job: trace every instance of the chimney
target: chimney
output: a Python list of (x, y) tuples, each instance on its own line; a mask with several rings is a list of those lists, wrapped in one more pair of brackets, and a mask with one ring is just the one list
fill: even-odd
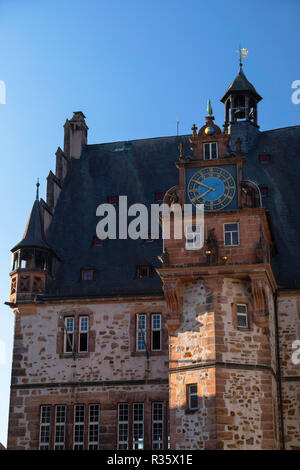
[(88, 128), (85, 122), (85, 115), (80, 111), (73, 113), (73, 116), (71, 120), (67, 119), (64, 125), (64, 153), (69, 160), (72, 157), (79, 159), (81, 155), (83, 147), (87, 144), (87, 134)]

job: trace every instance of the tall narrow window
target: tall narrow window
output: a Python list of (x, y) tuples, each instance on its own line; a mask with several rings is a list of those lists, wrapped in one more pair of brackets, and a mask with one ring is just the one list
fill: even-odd
[(54, 450), (64, 450), (65, 448), (65, 436), (66, 414), (66, 406), (64, 405), (57, 405), (55, 411), (55, 433)]
[(74, 348), (74, 326), (75, 320), (74, 322), (74, 317), (66, 317), (65, 320), (65, 326), (64, 345), (64, 352), (69, 353), (73, 352)]
[(119, 403), (118, 408), (118, 449), (121, 450), (128, 450), (129, 436), (129, 404), (127, 403)]
[(163, 420), (164, 414), (164, 406), (163, 402), (160, 402), (156, 403), (152, 403), (152, 449), (155, 450), (159, 449), (163, 449), (164, 435), (164, 418)]
[(224, 224), (224, 245), (227, 246), (238, 246), (239, 244), (239, 224), (237, 223), (232, 223), (228, 224)]
[(145, 351), (146, 347), (146, 315), (144, 314), (138, 314), (136, 317), (136, 350), (139, 351)]
[(83, 450), (84, 448), (84, 434), (85, 412), (85, 406), (83, 405), (75, 405), (74, 410), (74, 439), (73, 446), (74, 450)]
[(79, 352), (88, 352), (88, 339), (89, 321), (89, 317), (86, 316), (82, 317), (84, 316), (80, 317), (79, 318)]
[(134, 403), (133, 406), (133, 450), (139, 450), (144, 449), (144, 404), (142, 403)]
[(152, 317), (152, 342), (151, 340), (152, 346), (151, 344), (152, 348), (153, 351), (157, 350), (161, 350), (161, 315), (159, 314), (153, 314)]
[(217, 143), (213, 142), (215, 143), (205, 143), (204, 146), (204, 159), (206, 160), (217, 159), (218, 157), (218, 152)]
[(99, 432), (100, 410), (100, 405), (98, 404), (92, 404), (90, 405), (89, 406), (89, 428), (88, 449), (91, 450), (98, 450), (99, 446)]
[(51, 406), (46, 405), (48, 406), (41, 406), (40, 423), (40, 440), (39, 449), (42, 450), (49, 450), (50, 448), (51, 425)]
[(192, 410), (198, 409), (198, 402), (197, 385), (195, 384), (191, 384), (193, 385), (188, 385), (188, 401), (189, 409)]
[(246, 328), (246, 330), (249, 326), (248, 321), (248, 314), (247, 305), (245, 304), (237, 304), (237, 326), (240, 328)]

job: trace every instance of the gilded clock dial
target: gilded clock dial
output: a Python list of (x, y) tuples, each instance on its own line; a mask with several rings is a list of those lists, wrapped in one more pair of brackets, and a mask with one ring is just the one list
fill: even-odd
[(236, 185), (234, 177), (226, 170), (221, 167), (206, 167), (195, 172), (189, 181), (187, 191), (190, 201), (195, 205), (200, 204), (204, 204), (204, 209), (207, 211), (220, 211), (230, 204), (234, 197), (236, 192)]

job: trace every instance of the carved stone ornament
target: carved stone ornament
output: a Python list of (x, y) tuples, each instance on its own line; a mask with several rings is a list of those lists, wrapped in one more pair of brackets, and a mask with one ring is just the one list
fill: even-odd
[(168, 308), (167, 324), (169, 330), (169, 334), (173, 334), (179, 328), (182, 318), (182, 286), (181, 281), (177, 279), (178, 280), (164, 280), (163, 289)]
[(174, 204), (179, 202), (179, 198), (175, 189), (172, 189), (168, 191), (165, 197), (165, 201), (164, 201), (167, 205), (172, 206)]
[(268, 327), (268, 318), (267, 305), (265, 291), (265, 279), (253, 278), (251, 280), (251, 286), (254, 306), (253, 310), (254, 320), (255, 324), (260, 327)]

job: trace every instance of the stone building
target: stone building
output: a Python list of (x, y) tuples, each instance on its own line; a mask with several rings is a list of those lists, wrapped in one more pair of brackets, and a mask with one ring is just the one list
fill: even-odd
[[(238, 74), (224, 95), (225, 121), (222, 131), (214, 121), (211, 106), (200, 130), (194, 125), (190, 135), (91, 145), (87, 143), (88, 129), (83, 112), (77, 112), (64, 124), (64, 148), (56, 151), (56, 171), (48, 175), (46, 202), (37, 194), (23, 238), (14, 248), (9, 305), (15, 316), (15, 325), (8, 440), (8, 449), (300, 449), (300, 368), (295, 341), (300, 338), (300, 221), (298, 204), (300, 199), (300, 126), (264, 131), (259, 130), (258, 109), (261, 98), (240, 67)], [(170, 206), (203, 203), (205, 207), (204, 243), (201, 249), (188, 249), (186, 238), (161, 240), (149, 232), (139, 239), (99, 239), (96, 234), (97, 218), (96, 209), (101, 202), (113, 204), (117, 212), (121, 195), (128, 196), (128, 205), (135, 203), (152, 204), (164, 202)], [(194, 230), (194, 212), (190, 224)]]

